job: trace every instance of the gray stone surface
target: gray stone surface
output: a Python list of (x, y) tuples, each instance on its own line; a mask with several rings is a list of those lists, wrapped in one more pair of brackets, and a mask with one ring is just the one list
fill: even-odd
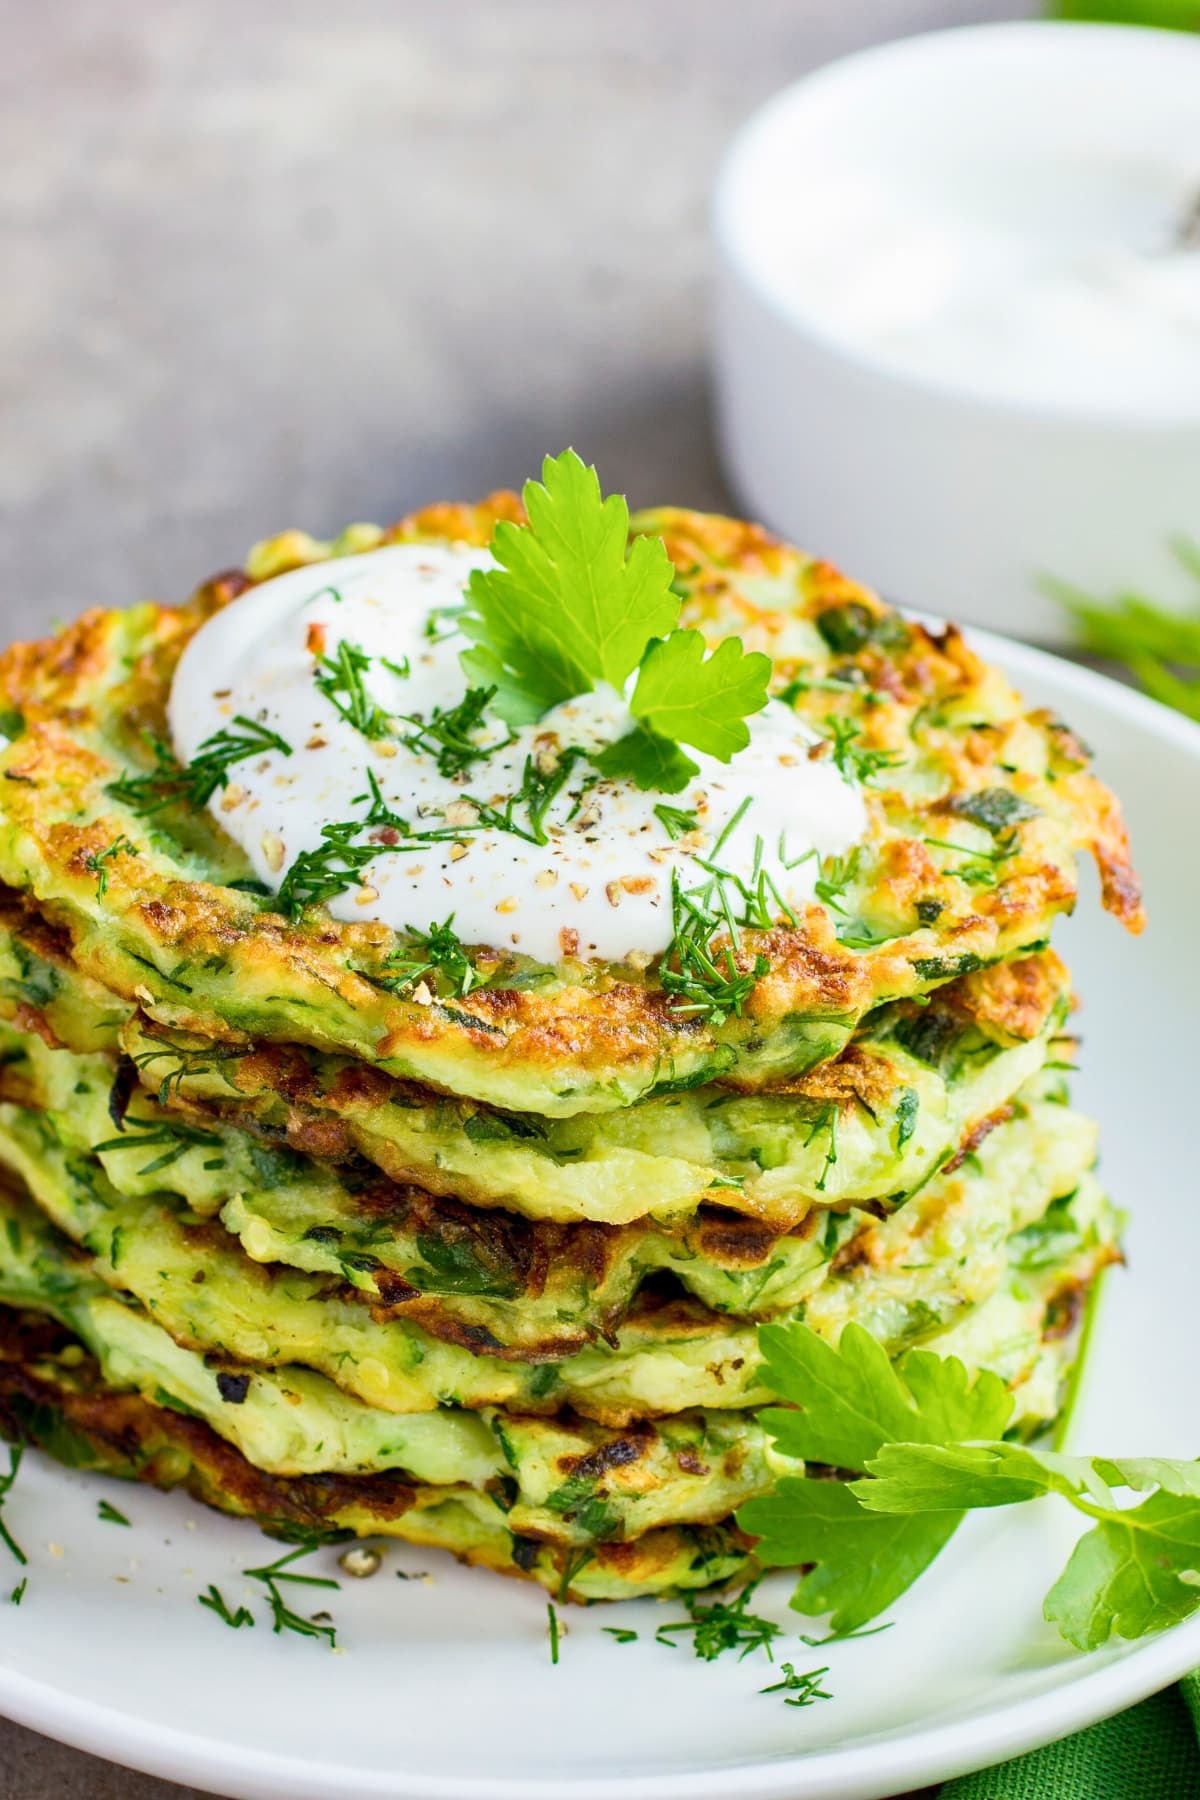
[[(91, 604), (183, 595), (204, 574), (238, 560), (252, 539), (294, 523), (320, 531), (521, 480), (545, 451), (571, 440), (639, 503), (665, 497), (706, 506), (726, 501), (709, 440), (704, 373), (707, 191), (724, 141), (761, 98), (808, 67), (870, 41), (930, 27), (1032, 11), (1000, 0), (422, 0), (195, 0), (7, 0), (0, 72), (0, 512), (0, 637), (27, 633)], [(154, 1800), (181, 1793), (0, 1723), (0, 1800)]]

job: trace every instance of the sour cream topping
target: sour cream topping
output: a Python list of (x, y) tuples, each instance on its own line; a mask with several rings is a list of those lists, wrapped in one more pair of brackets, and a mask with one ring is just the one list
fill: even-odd
[[(842, 856), (867, 833), (868, 817), (861, 791), (838, 771), (820, 740), (777, 700), (749, 719), (750, 744), (729, 763), (689, 750), (700, 772), (678, 795), (641, 791), (625, 780), (601, 778), (583, 754), (544, 815), (544, 846), (480, 819), (480, 807), (500, 810), (522, 787), (528, 759), (547, 771), (570, 746), (593, 752), (623, 736), (635, 723), (624, 698), (609, 687), (562, 703), (512, 737), (500, 719), (486, 714), (475, 741), (497, 747), (458, 775), (442, 774), (434, 751), (404, 742), (435, 709), (457, 707), (469, 685), (458, 660), (467, 643), (455, 620), (472, 569), (495, 566), (483, 549), (440, 542), (394, 546), (293, 570), (249, 590), (200, 628), (180, 659), (169, 703), (170, 730), (180, 762), (193, 761), (207, 740), (241, 715), (280, 735), (293, 754), (273, 750), (236, 764), (209, 808), (270, 890), (277, 893), (297, 855), (321, 848), (323, 826), (366, 819), (375, 790), (417, 832), (447, 833), (432, 843), (364, 827), (354, 842), (380, 842), (379, 852), (328, 905), (333, 916), (425, 932), (451, 915), (462, 943), (512, 949), (544, 963), (574, 955), (613, 961), (653, 957), (667, 949), (673, 938), (672, 876), (687, 890), (711, 879), (698, 859), (711, 858), (746, 881), (760, 870), (785, 904), (797, 908), (812, 899), (822, 857)], [(371, 659), (361, 672), (366, 694), (390, 717), (390, 735), (371, 740), (346, 719), (316, 683), (320, 656), (336, 659), (343, 640)], [(518, 801), (511, 817), (527, 829), (527, 809)]]

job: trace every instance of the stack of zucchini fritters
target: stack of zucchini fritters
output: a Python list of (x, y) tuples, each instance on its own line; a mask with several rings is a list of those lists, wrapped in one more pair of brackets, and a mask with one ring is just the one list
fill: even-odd
[(1117, 1254), (1118, 1221), (1094, 1178), (1095, 1128), (1067, 1106), (1069, 976), (1046, 940), (1054, 917), (1074, 904), (1076, 854), (1096, 853), (1107, 907), (1136, 930), (1142, 919), (1119, 813), (1066, 726), (1022, 703), (952, 632), (932, 637), (823, 566), (742, 523), (664, 509), (633, 522), (667, 541), (688, 623), (771, 653), (777, 691), (821, 732), (840, 719), (874, 752), (869, 841), (822, 876), (816, 901), (797, 921), (740, 935), (736, 966), (764, 971), (743, 1004), (704, 1016), (674, 1005), (658, 965), (534, 964), (515, 953), (476, 947), (466, 994), (427, 969), (422, 993), (387, 974), (398, 940), (383, 925), (277, 913), (210, 812), (136, 803), (162, 757), (165, 705), (178, 653), (211, 611), (283, 569), (414, 538), (487, 544), (497, 517), (521, 517), (510, 495), (477, 506), (432, 508), (385, 533), (358, 526), (333, 545), (288, 533), (183, 606), (97, 614), (0, 662), (0, 1164), (0, 1426), (68, 1461), (171, 1486), (268, 1524), (401, 1536), (589, 1600), (708, 1585), (753, 1563), (734, 1510), (790, 1471), (760, 1424), (759, 1322), (799, 1317), (831, 1340), (854, 1318), (897, 1354), (918, 1343), (998, 1372), (1016, 1392), (1018, 1430), (1036, 1430), (1060, 1410), (1088, 1285)]

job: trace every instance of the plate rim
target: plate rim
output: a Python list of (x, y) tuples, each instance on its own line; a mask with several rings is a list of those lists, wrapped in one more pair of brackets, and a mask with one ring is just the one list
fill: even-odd
[[(406, 1776), (403, 1772), (344, 1768), (235, 1744), (152, 1721), (122, 1708), (79, 1697), (0, 1661), (0, 1714), (23, 1726), (122, 1767), (243, 1800), (366, 1800), (777, 1800), (792, 1800), (799, 1789), (822, 1800), (876, 1800), (884, 1788), (897, 1793), (1001, 1762), (1079, 1730), (1145, 1699), (1200, 1665), (1200, 1615), (1129, 1647), (1092, 1670), (1081, 1655), (1079, 1676), (1022, 1701), (1004, 1701), (941, 1724), (908, 1728), (843, 1748), (796, 1753), (758, 1764), (736, 1761), (689, 1771), (546, 1777)], [(990, 630), (964, 629), (968, 644), (1014, 677), (1042, 675), (1200, 761), (1200, 724), (1096, 670)], [(937, 630), (945, 621), (907, 608), (908, 615)]]

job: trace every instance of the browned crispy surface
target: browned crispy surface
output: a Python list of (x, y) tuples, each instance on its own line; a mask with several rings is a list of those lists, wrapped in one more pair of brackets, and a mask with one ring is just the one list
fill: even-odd
[[(736, 1080), (752, 1088), (835, 1055), (854, 1022), (881, 1000), (917, 992), (1032, 945), (1075, 900), (1075, 854), (1091, 849), (1101, 869), (1105, 903), (1134, 931), (1142, 925), (1140, 898), (1117, 802), (1087, 771), (1079, 743), (1049, 715), (1025, 712), (1004, 679), (977, 659), (953, 627), (939, 636), (900, 622), (873, 596), (749, 524), (666, 509), (641, 517), (639, 528), (663, 531), (687, 592), (683, 620), (717, 634), (733, 629), (776, 656), (779, 686), (815, 673), (826, 685), (794, 696), (797, 710), (819, 728), (832, 714), (854, 721), (863, 745), (889, 752), (895, 763), (866, 789), (872, 835), (837, 910), (815, 901), (792, 926), (745, 932), (734, 963), (747, 972), (761, 954), (770, 964), (739, 1014), (715, 1026), (680, 1012), (660, 987), (657, 971), (565, 960), (543, 981), (516, 986), (521, 960), (481, 946), (476, 960), (487, 981), (462, 1001), (421, 1005), (373, 980), (395, 938), (376, 923), (337, 924), (320, 911), (292, 924), (227, 885), (243, 871), (238, 853), (209, 818), (178, 819), (179, 854), (106, 792), (116, 774), (145, 766), (144, 732), (162, 733), (171, 675), (180, 650), (204, 618), (235, 595), (248, 578), (223, 575), (185, 606), (90, 614), (52, 639), (11, 648), (0, 660), (0, 695), (25, 718), (25, 730), (0, 758), (0, 876), (36, 898), (82, 968), (162, 1021), (235, 1044), (263, 1039), (336, 1049), (433, 1086), (535, 1111), (604, 1110), (670, 1079), (720, 1070), (723, 1052), (736, 1053)], [(476, 508), (431, 508), (382, 534), (382, 541), (456, 530), (479, 542), (498, 518), (519, 516), (513, 496), (495, 495)], [(294, 533), (256, 552), (255, 579), (329, 551)], [(1020, 814), (981, 845), (971, 809), (981, 794), (1019, 803)], [(835, 654), (819, 635), (831, 613), (851, 616), (862, 642)], [(108, 858), (105, 892), (98, 892), (94, 860), (124, 836), (131, 848)], [(840, 940), (857, 911), (870, 927), (866, 944)], [(830, 669), (846, 692), (827, 692)], [(993, 855), (994, 880), (977, 879)]]

